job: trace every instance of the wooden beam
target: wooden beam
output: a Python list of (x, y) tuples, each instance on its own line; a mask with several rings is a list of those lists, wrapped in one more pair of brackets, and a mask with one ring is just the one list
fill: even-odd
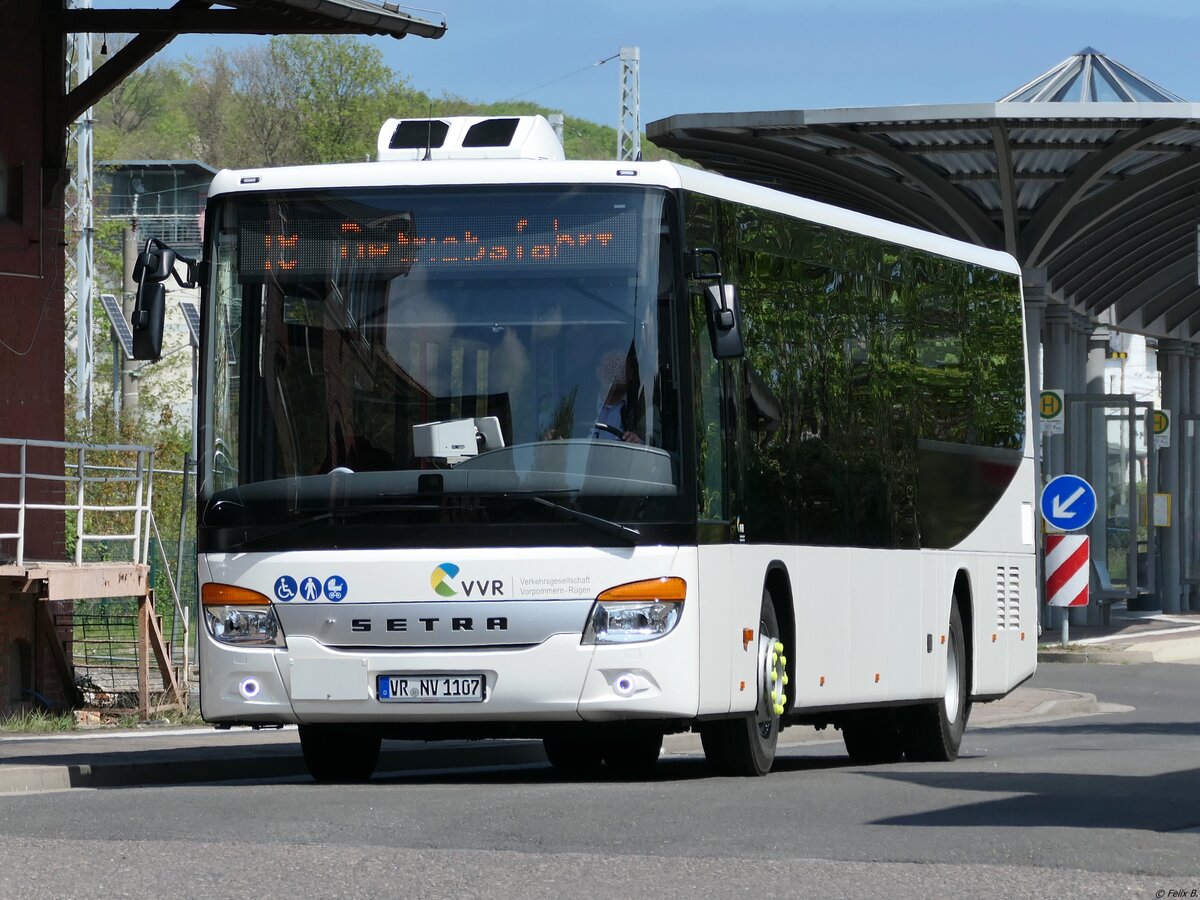
[(63, 9), (56, 17), (60, 28), (66, 33), (123, 33), (176, 35), (196, 33), (200, 34), (355, 33), (360, 34), (364, 31), (352, 23), (316, 16), (299, 18), (255, 10), (235, 9), (164, 10), (160, 9), (120, 10), (80, 9)]
[(63, 694), (71, 706), (80, 706), (81, 698), (75, 685), (73, 666), (59, 637), (57, 628), (50, 613), (48, 603), (38, 599), (35, 603), (35, 615), (38, 629), (42, 632), (57, 674), (63, 687)]
[(138, 714), (141, 721), (148, 720), (150, 711), (149, 696), (149, 665), (150, 643), (149, 639), (150, 627), (150, 605), (148, 596), (138, 597), (137, 628), (137, 672), (138, 694)]
[(143, 596), (147, 589), (148, 566), (132, 563), (110, 564), (48, 569), (47, 594), (49, 600), (92, 599), (111, 597)]
[(147, 618), (149, 643), (154, 655), (163, 684), (164, 688), (174, 697), (175, 701), (181, 708), (185, 707), (185, 701), (176, 678), (169, 651), (163, 636), (160, 617), (153, 613), (155, 606), (155, 595), (152, 589), (144, 600), (151, 611)]
[[(88, 109), (101, 99), (127, 76), (143, 64), (173, 39), (178, 32), (160, 32), (153, 34), (139, 34), (134, 38), (66, 96), (64, 117), (61, 126), (74, 121)], [(213, 4), (208, 0), (180, 0), (169, 10), (161, 11), (168, 15), (206, 10)]]

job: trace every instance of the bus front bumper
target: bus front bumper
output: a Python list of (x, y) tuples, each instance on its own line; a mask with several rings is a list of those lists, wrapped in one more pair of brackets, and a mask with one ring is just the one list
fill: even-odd
[[(656, 640), (622, 645), (582, 645), (579, 635), (559, 634), (533, 647), (493, 649), (405, 651), (332, 649), (309, 637), (288, 638), (287, 648), (229, 647), (202, 633), (200, 653), (206, 677), (201, 690), (201, 714), (209, 722), (248, 724), (320, 724), (515, 723), (601, 721), (629, 719), (689, 719), (697, 715), (698, 657), (695, 635), (674, 632)], [(391, 702), (379, 699), (378, 676), (401, 676), (414, 680), (432, 676), (482, 677), (482, 700), (469, 701), (428, 698), (411, 702)]]

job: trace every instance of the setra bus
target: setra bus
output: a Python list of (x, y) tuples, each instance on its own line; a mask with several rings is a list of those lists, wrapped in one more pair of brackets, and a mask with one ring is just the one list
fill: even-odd
[[(655, 765), (665, 734), (696, 730), (716, 771), (760, 776), (772, 768), (781, 727), (801, 723), (839, 728), (852, 760), (954, 759), (973, 703), (1001, 697), (1032, 675), (1036, 658), (1032, 447), (1019, 267), (1010, 256), (668, 162), (569, 162), (542, 117), (388, 120), (374, 162), (220, 172), (209, 191), (203, 264), (198, 503), (201, 712), (213, 724), (297, 724), (305, 760), (317, 781), (369, 779), (383, 738), (538, 737), (556, 768), (635, 775)], [(160, 352), (163, 289), (176, 255), (155, 241), (140, 260), (135, 330), (143, 356)]]

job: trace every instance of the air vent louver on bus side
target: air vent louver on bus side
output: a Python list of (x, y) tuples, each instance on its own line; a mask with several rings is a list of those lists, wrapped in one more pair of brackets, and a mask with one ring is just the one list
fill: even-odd
[(996, 578), (997, 596), (997, 617), (996, 624), (997, 630), (1020, 630), (1020, 569), (1014, 566), (999, 566), (997, 570)]
[(379, 161), (465, 159), (487, 159), (561, 160), (565, 158), (561, 144), (549, 122), (542, 116), (504, 117), (449, 117), (442, 119), (387, 119), (381, 129), (376, 143)]

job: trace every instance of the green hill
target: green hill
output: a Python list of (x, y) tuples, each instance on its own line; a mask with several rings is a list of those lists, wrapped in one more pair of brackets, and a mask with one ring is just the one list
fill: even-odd
[[(128, 78), (96, 106), (96, 159), (199, 159), (219, 168), (361, 160), (373, 157), (378, 129), (386, 118), (467, 115), (548, 115), (558, 111), (523, 101), (483, 102), (445, 94), (437, 98), (411, 87), (404, 76), (384, 64), (379, 48), (353, 36), (276, 36), (257, 48), (236, 52), (214, 49), (200, 61), (154, 62)], [(617, 129), (568, 115), (564, 121), (564, 148), (568, 159), (612, 159), (616, 157)], [(643, 141), (645, 159), (678, 158)]]

